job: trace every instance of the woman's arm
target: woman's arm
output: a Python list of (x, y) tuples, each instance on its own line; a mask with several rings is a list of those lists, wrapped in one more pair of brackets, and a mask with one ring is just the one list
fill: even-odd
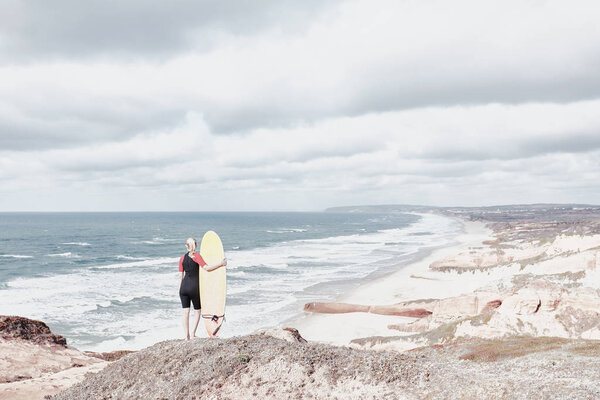
[(211, 271), (220, 267), (225, 266), (227, 265), (227, 261), (225, 257), (220, 263), (214, 264), (207, 264), (200, 254), (196, 253), (194, 253), (192, 257), (192, 258), (199, 266), (207, 271)]
[(212, 265), (208, 265), (208, 264), (202, 267), (207, 271), (212, 271), (216, 269), (227, 265), (227, 259), (225, 258), (218, 264)]
[(184, 256), (181, 256), (179, 260), (179, 264), (180, 280), (180, 286), (184, 276), (183, 262)]

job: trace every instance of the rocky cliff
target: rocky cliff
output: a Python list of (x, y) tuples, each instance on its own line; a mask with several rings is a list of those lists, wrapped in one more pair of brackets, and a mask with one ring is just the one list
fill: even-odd
[[(426, 347), (403, 353), (367, 351), (300, 341), (290, 336), (285, 340), (266, 335), (250, 335), (228, 339), (198, 339), (190, 341), (174, 340), (160, 343), (125, 357), (56, 396), (53, 400), (106, 399), (395, 399), (519, 399), (560, 398), (581, 399), (600, 398), (600, 391), (597, 386), (597, 375), (600, 370), (600, 341), (520, 337), (501, 340), (476, 340), (456, 341), (444, 346)], [(276, 334), (285, 338), (285, 331)]]
[(79, 381), (88, 373), (98, 372), (108, 364), (101, 355), (82, 352), (74, 348), (68, 347), (66, 339), (59, 335), (53, 334), (45, 323), (25, 318), (13, 316), (0, 316), (0, 400), (36, 399), (59, 392)]

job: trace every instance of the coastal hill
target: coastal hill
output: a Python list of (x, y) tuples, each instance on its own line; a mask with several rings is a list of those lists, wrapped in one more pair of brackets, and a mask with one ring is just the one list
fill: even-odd
[(508, 395), (512, 398), (597, 398), (600, 394), (597, 384), (597, 374), (600, 363), (600, 343), (551, 339), (524, 339), (501, 342), (490, 341), (457, 343), (444, 347), (426, 348), (404, 353), (390, 352), (376, 352), (275, 338), (268, 335), (251, 335), (223, 340), (199, 339), (190, 341), (174, 340), (160, 343), (123, 358), (52, 399), (58, 400), (163, 398), (172, 399), (350, 399), (501, 398)]
[[(274, 329), (263, 333), (224, 339), (173, 340), (162, 342), (109, 363), (96, 358), (91, 364), (102, 366), (93, 371), (82, 364), (63, 365), (62, 371), (44, 375), (46, 385), (32, 384), (31, 377), (20, 377), (14, 383), (0, 383), (0, 399), (41, 399), (68, 400), (91, 399), (244, 399), (254, 398), (277, 399), (408, 399), (439, 398), (594, 398), (600, 395), (596, 382), (600, 356), (600, 342), (551, 338), (514, 338), (502, 340), (475, 340), (455, 341), (442, 346), (425, 347), (402, 353), (384, 351), (378, 352), (307, 342), (293, 329)], [(51, 332), (37, 330), (44, 323), (28, 320), (18, 320), (17, 324), (26, 325), (18, 337), (12, 337), (13, 345), (27, 342), (45, 356), (51, 355), (56, 342), (47, 340)], [(51, 396), (65, 387), (56, 384), (69, 374), (73, 387)], [(37, 352), (21, 353), (21, 360)]]
[[(433, 254), (422, 263), (407, 267), (386, 278), (390, 302), (386, 304), (381, 301), (385, 287), (373, 285), (369, 293), (336, 303), (308, 303), (304, 310), (325, 316), (318, 321), (322, 325), (337, 314), (359, 313), (363, 315), (376, 314), (388, 317), (389, 324), (376, 335), (354, 338), (344, 343), (358, 348), (402, 351), (421, 346), (436, 345), (467, 338), (494, 339), (518, 336), (600, 340), (600, 206), (540, 204), (471, 208), (437, 208), (428, 211), (458, 217), (462, 220), (476, 221), (466, 229), (476, 227), (476, 234), (465, 233), (466, 239), (453, 247)], [(387, 213), (413, 209), (412, 206), (383, 206)], [(375, 211), (376, 206), (350, 208), (350, 212)], [(327, 340), (306, 330), (310, 339)], [(373, 292), (377, 292), (377, 303), (365, 303), (374, 297)], [(486, 231), (480, 230), (484, 223)]]
[(443, 207), (412, 205), (377, 205), (345, 206), (328, 208), (324, 212), (349, 213), (387, 213), (398, 212), (421, 213), (436, 213), (461, 217), (474, 221), (481, 220), (489, 223), (500, 222), (513, 222), (517, 221), (530, 222), (559, 221), (565, 223), (576, 221), (597, 221), (600, 216), (600, 206), (585, 204), (563, 204), (542, 203), (538, 204), (504, 205), (477, 207)]

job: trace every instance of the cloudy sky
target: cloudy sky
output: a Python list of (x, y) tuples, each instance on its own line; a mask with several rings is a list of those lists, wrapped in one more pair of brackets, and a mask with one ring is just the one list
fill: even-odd
[(594, 0), (551, 1), (539, 0), (398, 0), (304, 1), (102, 0), (0, 0), (0, 211), (183, 210), (316, 210), (339, 205), (399, 203), (437, 205), (481, 205), (542, 202), (600, 203), (600, 3)]

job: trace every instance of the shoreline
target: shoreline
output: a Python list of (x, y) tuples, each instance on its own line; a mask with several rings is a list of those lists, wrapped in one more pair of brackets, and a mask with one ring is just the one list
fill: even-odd
[(445, 210), (445, 216), (463, 217), (464, 232), (456, 236), (454, 245), (446, 246), (384, 278), (364, 284), (338, 298), (336, 302), (324, 303), (315, 301), (305, 304), (305, 316), (292, 323), (308, 340), (363, 349), (405, 351), (425, 346), (441, 346), (461, 340), (500, 340), (511, 337), (547, 337), (600, 340), (600, 275), (600, 221), (596, 209), (576, 209), (557, 207), (552, 210), (516, 207), (510, 210)]
[[(395, 262), (384, 266), (378, 266), (379, 263), (389, 261), (384, 259), (370, 263), (373, 267), (373, 271), (361, 278), (353, 278), (348, 280), (320, 282), (304, 289), (306, 291), (313, 291), (315, 287), (321, 286), (325, 289), (329, 289), (341, 286), (344, 287), (343, 291), (332, 295), (329, 301), (334, 302), (341, 302), (345, 300), (347, 296), (363, 287), (376, 282), (383, 281), (407, 267), (423, 260), (430, 256), (434, 252), (439, 250), (457, 245), (456, 239), (465, 233), (465, 220), (459, 217), (431, 213), (403, 212), (405, 214), (417, 215), (421, 218), (415, 223), (401, 229), (411, 228), (416, 224), (421, 223), (424, 217), (438, 217), (457, 222), (461, 225), (459, 231), (445, 238), (450, 241), (441, 245), (420, 245), (417, 250), (413, 252), (395, 256)], [(266, 329), (274, 329), (288, 327), (294, 327), (296, 323), (313, 314), (305, 312), (302, 308), (305, 303), (299, 303), (298, 311), (273, 325), (262, 327), (248, 334), (260, 333)]]
[[(453, 289), (446, 274), (429, 270), (429, 265), (438, 259), (464, 251), (471, 247), (481, 247), (483, 241), (491, 239), (492, 231), (482, 222), (472, 222), (457, 217), (443, 216), (463, 224), (461, 232), (452, 238), (452, 243), (426, 251), (422, 257), (405, 265), (399, 265), (397, 270), (365, 282), (357, 287), (336, 297), (335, 302), (376, 305), (386, 305), (423, 298), (440, 298), (457, 295), (469, 290), (469, 287), (463, 287), (459, 290)], [(305, 311), (303, 315), (296, 319), (287, 321), (287, 326), (297, 329), (307, 340), (336, 345), (350, 345), (351, 340), (374, 336), (398, 336), (399, 332), (390, 330), (387, 326), (393, 323), (409, 322), (415, 319), (408, 317), (390, 316), (367, 313), (330, 314), (312, 313)], [(345, 327), (340, 331), (341, 326)]]
[[(82, 350), (104, 352), (123, 349), (137, 350), (161, 341), (180, 337), (180, 302), (177, 294), (179, 282), (176, 259), (166, 255), (175, 254), (177, 229), (172, 228), (177, 220), (151, 218), (134, 220), (138, 229), (128, 237), (114, 220), (81, 219), (90, 225), (76, 235), (65, 225), (53, 224), (49, 234), (56, 238), (45, 248), (39, 248), (29, 254), (27, 259), (1, 259), (0, 264), (12, 267), (0, 279), (6, 283), (0, 293), (5, 313), (47, 321), (52, 329), (68, 338), (70, 344)], [(346, 292), (364, 281), (361, 277), (374, 271), (369, 262), (379, 259), (384, 270), (396, 262), (396, 255), (415, 251), (414, 241), (425, 241), (420, 237), (407, 237), (409, 249), (400, 243), (389, 243), (397, 230), (413, 225), (419, 217), (410, 215), (348, 215), (319, 212), (270, 217), (258, 212), (238, 221), (234, 218), (216, 219), (223, 237), (232, 237), (230, 244), (241, 245), (242, 249), (228, 249), (227, 256), (230, 261), (227, 302), (228, 321), (219, 335), (227, 337), (252, 333), (301, 316), (303, 304), (315, 295), (314, 301), (331, 301), (339, 293)], [(96, 222), (102, 222), (119, 240), (118, 247), (107, 246), (96, 226)], [(26, 237), (21, 228), (23, 220), (16, 218), (11, 237)], [(139, 276), (144, 276), (148, 283), (142, 286), (134, 284)], [(47, 257), (48, 254), (67, 254), (68, 249), (74, 257)], [(6, 248), (7, 253), (20, 254), (16, 248)], [(31, 274), (25, 273), (32, 264), (36, 268)], [(68, 245), (64, 243), (84, 243), (90, 246)], [(27, 293), (35, 293), (35, 302), (28, 297)], [(151, 226), (162, 227), (160, 232), (151, 230)], [(49, 221), (35, 221), (45, 226)]]

